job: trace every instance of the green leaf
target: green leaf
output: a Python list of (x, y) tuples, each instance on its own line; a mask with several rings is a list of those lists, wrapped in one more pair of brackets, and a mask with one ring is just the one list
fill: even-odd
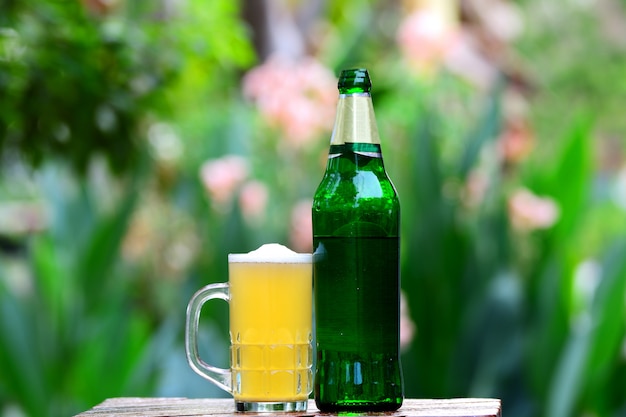
[[(585, 378), (587, 391), (596, 394), (590, 397), (600, 403), (607, 394), (604, 390), (609, 388), (611, 373), (615, 364), (623, 361), (621, 350), (623, 341), (626, 336), (626, 322), (624, 301), (626, 296), (626, 259), (624, 255), (626, 251), (626, 240), (622, 240), (611, 247), (606, 255), (602, 266), (603, 272), (599, 286), (596, 291), (591, 309), (593, 331), (591, 347)], [(607, 414), (610, 410), (596, 410), (599, 416)]]
[(573, 329), (553, 380), (548, 403), (548, 415), (552, 417), (567, 417), (575, 414), (576, 408), (581, 401), (585, 390), (593, 390), (595, 385), (607, 380), (610, 375), (610, 365), (619, 354), (621, 343), (624, 337), (624, 296), (626, 292), (626, 241), (619, 241), (612, 246), (602, 262), (602, 275), (599, 286), (595, 293), (592, 307), (587, 315), (581, 316)]
[(551, 156), (550, 161), (541, 161), (528, 167), (530, 169), (527, 173), (529, 185), (536, 193), (553, 197), (559, 205), (560, 211), (560, 217), (555, 230), (555, 239), (559, 241), (567, 241), (577, 227), (583, 213), (587, 206), (593, 171), (592, 157), (593, 153), (593, 141), (591, 137), (593, 124), (591, 118), (586, 116), (579, 116), (559, 143), (559, 147)]
[(38, 339), (36, 329), (38, 325), (37, 320), (33, 311), (34, 306), (22, 299), (18, 299), (9, 289), (4, 286), (5, 278), (0, 264), (0, 384), (4, 384), (4, 388), (22, 406), (29, 415), (36, 416), (47, 415), (48, 392), (45, 382), (44, 367), (38, 349), (44, 341)]
[(591, 331), (587, 323), (580, 323), (579, 327), (575, 328), (570, 336), (566, 346), (565, 351), (560, 360), (552, 382), (546, 408), (546, 415), (553, 417), (568, 417), (574, 415), (574, 410), (584, 383), (584, 379), (585, 369), (589, 355), (591, 339)]
[(74, 301), (74, 285), (68, 285), (71, 278), (61, 264), (56, 252), (56, 248), (53, 241), (49, 236), (44, 235), (34, 238), (32, 246), (32, 259), (33, 273), (39, 294), (43, 302), (39, 309), (45, 310), (50, 323), (52, 333), (59, 334), (63, 332), (62, 327), (67, 324), (67, 319)]
[(105, 293), (107, 286), (116, 279), (111, 274), (117, 257), (138, 197), (139, 180), (136, 178), (128, 189), (122, 201), (113, 213), (97, 220), (92, 234), (83, 248), (79, 251), (78, 264), (76, 270), (77, 280), (82, 283), (84, 294), (91, 299), (95, 300)]
[[(142, 360), (150, 339), (150, 328), (148, 319), (129, 306), (126, 299), (117, 298), (97, 314), (85, 319), (82, 328), (80, 343), (80, 349), (76, 350), (68, 372), (73, 396), (85, 402), (84, 406), (92, 406), (109, 397), (128, 395), (148, 395), (146, 387), (150, 385), (150, 380), (139, 381), (133, 377), (143, 364)], [(138, 385), (130, 386), (129, 381), (134, 381)]]
[(499, 82), (489, 96), (486, 107), (474, 130), (469, 133), (465, 141), (466, 145), (458, 165), (459, 169), (458, 174), (460, 178), (465, 178), (470, 171), (475, 165), (483, 147), (488, 141), (494, 140), (497, 136), (502, 126), (502, 114), (501, 101), (502, 89), (504, 86), (504, 82)]

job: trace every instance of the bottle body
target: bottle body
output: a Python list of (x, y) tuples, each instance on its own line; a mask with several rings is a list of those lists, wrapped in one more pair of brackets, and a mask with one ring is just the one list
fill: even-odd
[[(369, 95), (341, 95), (326, 171), (314, 197), (313, 209), (314, 281), (317, 360), (315, 379), (315, 399), (320, 411), (392, 411), (401, 407), (403, 396), (402, 378), (399, 354), (399, 301), (400, 297), (399, 250), (400, 207), (397, 194), (385, 171)], [(369, 119), (362, 120), (363, 114), (370, 114)]]

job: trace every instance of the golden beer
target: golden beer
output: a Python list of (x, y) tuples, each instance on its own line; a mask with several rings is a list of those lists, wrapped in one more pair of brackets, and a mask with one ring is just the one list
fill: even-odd
[(233, 394), (236, 401), (267, 401), (288, 400), (299, 401), (306, 400), (312, 389), (312, 378), (311, 374), (312, 354), (311, 342), (312, 338), (312, 296), (311, 267), (309, 263), (246, 262), (236, 262), (237, 256), (231, 256), (229, 265), (231, 361), (233, 383)]

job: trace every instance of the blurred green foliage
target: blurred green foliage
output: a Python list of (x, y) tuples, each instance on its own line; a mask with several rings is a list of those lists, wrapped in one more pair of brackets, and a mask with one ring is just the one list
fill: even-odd
[(151, 45), (159, 39), (148, 37), (146, 32), (131, 33), (136, 30), (129, 21), (120, 20), (100, 23), (87, 13), (80, 2), (26, 2), (16, 2), (4, 7), (2, 41), (6, 58), (1, 61), (0, 94), (3, 98), (0, 123), (0, 149), (6, 150), (3, 154), (4, 159), (13, 157), (9, 151), (16, 151), (30, 163), (38, 167), (45, 157), (58, 156), (70, 161), (78, 171), (84, 172), (94, 154), (106, 155), (112, 168), (117, 171), (127, 171), (135, 164), (141, 147), (135, 136), (140, 120), (139, 114), (146, 111), (147, 103), (171, 75), (173, 67)]
[[(202, 285), (227, 279), (226, 253), (248, 251), (270, 240), (291, 245), (293, 208), (310, 199), (322, 174), (329, 132), (318, 132), (312, 142), (294, 146), (242, 92), (242, 74), (261, 61), (253, 50), (251, 25), (239, 16), (245, 2), (191, 0), (170, 10), (165, 2), (130, 2), (1, 0), (0, 27), (0, 415), (70, 416), (114, 396), (221, 396), (185, 364), (182, 332), (185, 306), (192, 293)], [(576, 2), (550, 5), (538, 0), (514, 3), (527, 24), (522, 37), (504, 47), (515, 59), (498, 68), (499, 79), (487, 89), (479, 89), (450, 70), (416, 74), (402, 64), (394, 32), (404, 17), (404, 11), (383, 1), (330, 2), (318, 17), (316, 58), (335, 72), (351, 64), (367, 66), (373, 79), (373, 97), (388, 170), (398, 189), (402, 205), (402, 280), (416, 334), (402, 354), (407, 397), (488, 396), (502, 398), (506, 416), (620, 416), (626, 409), (626, 356), (624, 352), (626, 329), (626, 223), (624, 213), (623, 119), (619, 107), (624, 85), (617, 74), (626, 62), (622, 44), (606, 32), (602, 10)], [(512, 161), (501, 156), (502, 137), (511, 123), (510, 93), (521, 85), (529, 106), (528, 121), (535, 148)], [(211, 192), (201, 174), (205, 163), (234, 153), (248, 162), (243, 180), (224, 201)], [(512, 198), (520, 188), (550, 199), (558, 208), (558, 219), (547, 227), (519, 228), (512, 212)], [(227, 364), (227, 318), (225, 306), (208, 304), (203, 313), (205, 358)], [(243, 201), (245, 184), (255, 181), (265, 185), (268, 197), (262, 216), (252, 217)], [(626, 18), (619, 7), (613, 17), (623, 23)]]
[(95, 155), (104, 156), (114, 172), (128, 172), (138, 163), (139, 155), (146, 150), (145, 142), (139, 139), (148, 115), (161, 105), (166, 86), (171, 85), (187, 58), (199, 57), (202, 77), (220, 77), (218, 68), (229, 64), (251, 62), (251, 51), (235, 24), (230, 24), (237, 7), (221, 2), (210, 7), (191, 6), (186, 12), (192, 17), (182, 23), (168, 20), (164, 4), (127, 4), (122, 12), (113, 10), (101, 16), (84, 5), (99, 4), (104, 8), (116, 4), (96, 1), (4, 1), (0, 6), (3, 11), (0, 21), (0, 50), (4, 52), (0, 65), (0, 104), (0, 156), (7, 160), (19, 156), (31, 165), (39, 166), (45, 158), (57, 157), (70, 162), (79, 173), (84, 173)]

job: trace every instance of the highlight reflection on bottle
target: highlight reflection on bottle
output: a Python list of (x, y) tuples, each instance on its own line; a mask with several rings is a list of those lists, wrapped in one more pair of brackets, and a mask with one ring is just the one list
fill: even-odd
[(384, 168), (370, 93), (371, 84), (366, 69), (342, 71), (339, 82), (340, 96), (325, 174), (315, 194), (313, 208), (314, 280), (317, 357), (315, 380), (315, 400), (320, 411), (389, 411), (398, 409), (402, 405), (403, 391), (399, 352), (399, 309), (400, 305), (399, 256), (399, 236), (400, 210), (398, 196)]

